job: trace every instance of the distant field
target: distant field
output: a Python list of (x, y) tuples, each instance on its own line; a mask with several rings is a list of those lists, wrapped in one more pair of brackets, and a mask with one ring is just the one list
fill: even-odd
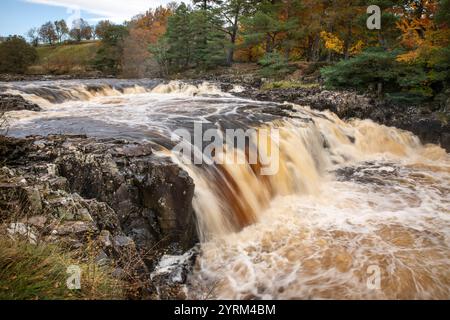
[(90, 70), (90, 64), (95, 57), (100, 42), (86, 42), (79, 44), (68, 44), (52, 46), (42, 46), (37, 48), (39, 60), (35, 65), (29, 68), (29, 73), (34, 74), (46, 74), (50, 73), (55, 74), (59, 74), (82, 73)]

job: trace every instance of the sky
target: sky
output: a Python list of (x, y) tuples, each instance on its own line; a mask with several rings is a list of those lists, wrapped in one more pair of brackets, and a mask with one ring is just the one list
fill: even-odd
[(172, 2), (174, 0), (0, 0), (0, 36), (6, 36), (16, 34), (21, 35), (25, 35), (28, 30), (34, 27), (38, 27), (48, 21), (54, 21), (64, 19), (69, 23), (79, 17), (89, 21), (92, 24), (104, 19), (108, 19), (117, 23), (121, 23), (140, 13), (142, 13), (149, 9)]

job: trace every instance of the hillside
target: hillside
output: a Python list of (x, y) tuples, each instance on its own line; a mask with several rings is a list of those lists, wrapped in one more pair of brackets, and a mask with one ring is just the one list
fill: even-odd
[(37, 63), (29, 68), (29, 73), (34, 74), (78, 74), (91, 71), (89, 64), (94, 59), (100, 42), (84, 42), (79, 44), (68, 44), (52, 46), (41, 46), (37, 48), (39, 58)]

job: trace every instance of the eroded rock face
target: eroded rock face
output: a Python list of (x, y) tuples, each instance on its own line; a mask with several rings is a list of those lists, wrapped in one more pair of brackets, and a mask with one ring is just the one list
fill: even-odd
[(0, 151), (4, 167), (0, 171), (0, 217), (2, 221), (11, 221), (22, 224), (39, 237), (38, 241), (55, 242), (74, 249), (82, 249), (92, 240), (100, 247), (98, 262), (112, 261), (121, 275), (133, 274), (143, 285), (143, 290), (149, 294), (155, 294), (155, 288), (151, 282), (150, 275), (162, 255), (180, 255), (198, 243), (194, 210), (191, 205), (194, 192), (194, 181), (182, 170), (168, 159), (154, 155), (150, 145), (130, 143), (122, 140), (100, 141), (82, 136), (51, 136), (22, 139), (2, 138)]

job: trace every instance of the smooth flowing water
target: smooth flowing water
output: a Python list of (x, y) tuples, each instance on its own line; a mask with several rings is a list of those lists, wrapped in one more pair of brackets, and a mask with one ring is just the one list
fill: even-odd
[[(212, 298), (239, 299), (320, 299), (334, 298), (449, 299), (450, 292), (450, 155), (436, 145), (423, 146), (417, 138), (408, 132), (375, 124), (368, 120), (343, 121), (330, 112), (318, 112), (305, 107), (247, 100), (220, 91), (216, 86), (206, 83), (197, 85), (175, 82), (166, 84), (154, 81), (91, 80), (0, 84), (0, 90), (21, 95), (43, 107), (43, 112), (9, 112), (10, 134), (16, 136), (57, 133), (85, 134), (98, 137), (113, 137), (153, 142), (162, 154), (169, 155), (192, 176), (196, 185), (194, 203), (202, 245), (193, 274), (189, 278), (189, 297), (197, 299)], [(173, 132), (181, 127), (193, 133), (194, 123), (201, 123), (207, 128), (228, 129), (267, 128), (280, 131), (280, 140), (275, 142), (279, 153), (279, 170), (273, 175), (263, 176), (258, 165), (248, 163), (198, 166), (184, 163), (179, 155), (171, 153)], [(225, 157), (246, 150), (223, 150)], [(283, 117), (273, 110), (287, 110)]]

